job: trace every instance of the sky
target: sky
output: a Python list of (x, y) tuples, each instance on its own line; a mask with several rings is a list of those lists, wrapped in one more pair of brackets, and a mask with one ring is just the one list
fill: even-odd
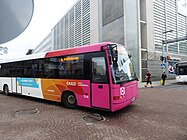
[(187, 0), (178, 0), (178, 4), (179, 12), (180, 13), (186, 16), (187, 16)]
[(8, 49), (8, 54), (3, 54), (0, 59), (10, 59), (23, 56), (27, 53), (28, 49), (32, 49), (36, 48), (43, 39), (49, 34), (51, 30), (56, 24), (72, 7), (77, 1), (78, 0), (34, 0), (34, 11), (32, 19), (30, 23), (26, 29), (17, 37), (14, 39), (6, 43), (2, 44), (0, 44), (0, 46), (9, 48)]

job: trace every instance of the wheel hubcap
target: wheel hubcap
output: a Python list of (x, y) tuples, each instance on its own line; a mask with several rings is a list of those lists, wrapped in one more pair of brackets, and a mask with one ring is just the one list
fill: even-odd
[(68, 102), (71, 104), (75, 104), (76, 100), (74, 96), (72, 95), (71, 94), (68, 98)]

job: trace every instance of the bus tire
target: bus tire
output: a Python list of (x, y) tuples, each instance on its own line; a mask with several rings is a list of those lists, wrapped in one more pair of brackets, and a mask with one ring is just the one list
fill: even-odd
[(3, 92), (4, 90), (4, 94), (8, 96), (9, 94), (10, 96), (10, 94), (9, 90), (8, 85), (4, 85)]
[(77, 108), (77, 102), (75, 94), (71, 92), (67, 91), (63, 93), (62, 98), (62, 103), (66, 108), (71, 109)]

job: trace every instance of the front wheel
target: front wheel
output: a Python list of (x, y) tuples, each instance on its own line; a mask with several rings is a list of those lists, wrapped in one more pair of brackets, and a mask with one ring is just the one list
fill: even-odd
[(6, 95), (10, 95), (8, 86), (6, 84), (4, 87), (4, 94)]
[(62, 102), (65, 107), (68, 108), (72, 109), (73, 108), (77, 108), (77, 103), (76, 96), (71, 92), (65, 92), (63, 96), (62, 97)]

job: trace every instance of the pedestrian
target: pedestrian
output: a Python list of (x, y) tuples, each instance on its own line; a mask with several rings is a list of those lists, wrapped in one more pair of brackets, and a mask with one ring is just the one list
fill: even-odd
[(153, 86), (151, 80), (151, 74), (147, 69), (146, 78), (146, 83), (145, 87), (147, 87), (150, 82), (151, 89), (152, 87), (153, 89)]
[(163, 72), (161, 79), (162, 77), (162, 85), (166, 84), (165, 83), (165, 79), (166, 81), (167, 76), (165, 72)]

